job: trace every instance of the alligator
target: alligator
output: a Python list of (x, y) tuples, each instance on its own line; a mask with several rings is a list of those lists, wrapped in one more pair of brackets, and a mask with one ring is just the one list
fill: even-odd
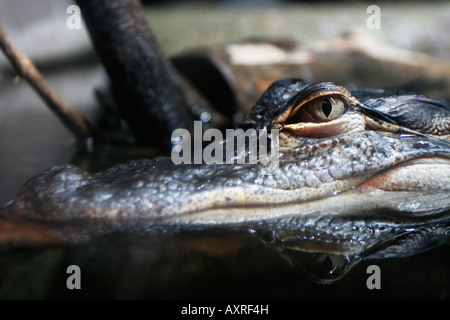
[(259, 99), (239, 127), (246, 130), (278, 130), (278, 163), (210, 164), (174, 164), (170, 157), (129, 161), (97, 173), (89, 173), (71, 164), (54, 167), (30, 179), (13, 200), (7, 203), (3, 210), (3, 219), (10, 217), (66, 228), (76, 226), (81, 230), (69, 233), (72, 240), (115, 232), (149, 233), (190, 231), (214, 228), (242, 229), (253, 233), (301, 268), (304, 255), (314, 255), (314, 260), (331, 267), (315, 275), (324, 282), (344, 275), (354, 265), (365, 258), (400, 256), (415, 254), (447, 239), (450, 229), (450, 104), (443, 100), (397, 90), (347, 88), (328, 82), (309, 84), (300, 79), (286, 78), (274, 82)]

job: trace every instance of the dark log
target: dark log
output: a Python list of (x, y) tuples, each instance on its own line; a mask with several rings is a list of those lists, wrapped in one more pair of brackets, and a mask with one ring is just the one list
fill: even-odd
[(193, 121), (188, 111), (182, 91), (177, 84), (177, 76), (173, 68), (163, 55), (151, 30), (139, 0), (77, 0), (94, 46), (99, 57), (106, 70), (111, 82), (111, 87), (121, 116), (126, 120), (138, 143), (143, 145), (160, 147), (166, 150), (170, 150), (170, 136), (174, 129), (181, 128), (192, 129)]

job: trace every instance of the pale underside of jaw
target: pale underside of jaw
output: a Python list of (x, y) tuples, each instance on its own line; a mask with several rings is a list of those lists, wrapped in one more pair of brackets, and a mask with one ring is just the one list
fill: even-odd
[(412, 160), (402, 163), (370, 179), (357, 188), (362, 192), (366, 192), (372, 189), (377, 189), (385, 191), (409, 191), (432, 190), (448, 190), (450, 197), (450, 159), (437, 157), (425, 158)]
[(356, 177), (327, 183), (319, 188), (303, 188), (295, 190), (278, 190), (270, 188), (263, 189), (246, 186), (244, 190), (240, 187), (230, 189), (226, 194), (213, 191), (209, 194), (196, 195), (195, 208), (183, 207), (185, 213), (174, 214), (182, 208), (166, 208), (174, 213), (172, 222), (179, 223), (217, 224), (219, 220), (228, 223), (239, 223), (302, 215), (357, 215), (386, 210), (412, 216), (417, 215), (421, 216), (450, 210), (450, 159), (434, 157), (411, 160), (398, 165), (381, 173)]
[(434, 190), (429, 192), (419, 191), (391, 191), (373, 190), (366, 193), (350, 190), (335, 196), (299, 203), (259, 206), (222, 208), (213, 208), (178, 216), (165, 220), (166, 224), (213, 225), (259, 223), (265, 220), (292, 219), (301, 216), (305, 217), (332, 216), (338, 217), (345, 216), (367, 216), (384, 212), (391, 215), (393, 213), (401, 217), (427, 216), (450, 211), (450, 198), (448, 190)]

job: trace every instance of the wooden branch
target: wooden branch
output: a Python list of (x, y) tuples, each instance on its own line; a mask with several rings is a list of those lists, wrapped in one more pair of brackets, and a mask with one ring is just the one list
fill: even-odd
[(79, 114), (77, 110), (72, 107), (55, 92), (51, 88), (40, 72), (37, 69), (34, 64), (13, 42), (9, 37), (0, 24), (0, 47), (8, 59), (20, 75), (22, 77), (30, 84), (47, 105), (59, 118), (68, 129), (81, 141), (94, 136), (93, 132), (90, 126), (83, 116)]

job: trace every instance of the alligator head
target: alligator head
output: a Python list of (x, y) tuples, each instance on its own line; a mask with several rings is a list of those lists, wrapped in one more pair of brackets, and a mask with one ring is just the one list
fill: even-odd
[(425, 249), (447, 237), (449, 232), (450, 184), (450, 103), (416, 94), (355, 88), (347, 89), (328, 82), (309, 85), (298, 79), (283, 79), (272, 84), (258, 101), (241, 125), (243, 129), (278, 130), (278, 163), (210, 164), (174, 164), (169, 157), (128, 162), (99, 173), (88, 173), (72, 165), (54, 167), (32, 178), (5, 208), (4, 215), (18, 217), (25, 220), (50, 223), (61, 228), (78, 228), (83, 231), (70, 231), (71, 240), (114, 231), (147, 232), (168, 232), (209, 228), (237, 228), (251, 231), (266, 243), (276, 248), (290, 260), (322, 281), (334, 280), (342, 276), (356, 263), (367, 258), (409, 255)]

